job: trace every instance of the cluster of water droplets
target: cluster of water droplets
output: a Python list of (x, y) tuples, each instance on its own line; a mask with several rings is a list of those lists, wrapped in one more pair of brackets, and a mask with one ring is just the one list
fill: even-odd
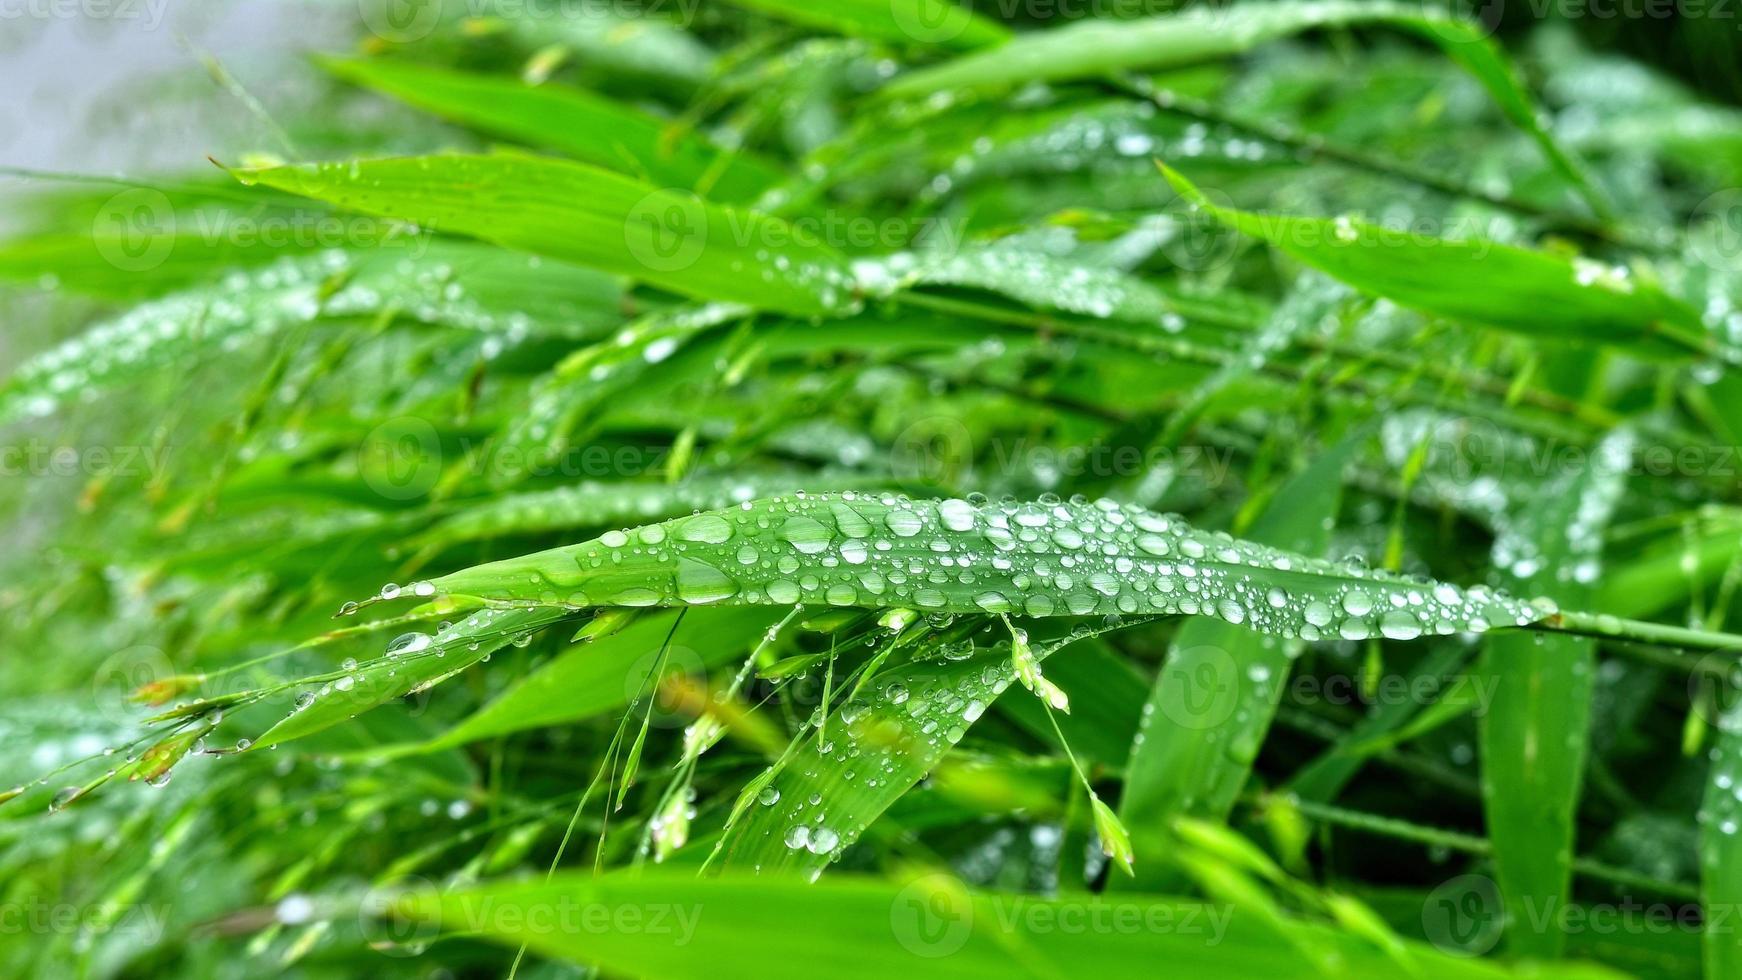
[[(1727, 873), (1724, 864), (1725, 853), (1735, 845), (1724, 839), (1734, 838), (1742, 827), (1742, 737), (1742, 707), (1732, 705), (1719, 718), (1717, 726), (1722, 734), (1708, 754), (1709, 761), (1708, 786), (1696, 819), (1707, 831), (1707, 839), (1702, 844), (1701, 862), (1706, 875), (1715, 877)], [(1713, 832), (1721, 839), (1712, 839)]]
[[(1635, 438), (1629, 430), (1616, 430), (1596, 446), (1582, 467), (1562, 472), (1543, 492), (1543, 501), (1571, 501), (1570, 520), (1555, 507), (1534, 506), (1500, 518), (1493, 550), (1494, 565), (1520, 581), (1547, 575), (1559, 582), (1585, 586), (1593, 585), (1599, 576), (1603, 533), (1620, 498), (1624, 477), (1630, 469)], [(1565, 522), (1560, 526), (1544, 527), (1544, 520)], [(1553, 555), (1546, 548), (1551, 541), (1555, 546)]]
[(845, 703), (828, 719), (825, 736), (812, 742), (813, 749), (793, 760), (757, 797), (756, 827), (792, 851), (833, 859), (854, 842), (885, 805), (921, 779), (966, 732), (1015, 678), (1007, 653), (976, 653), (966, 646), (964, 658), (903, 666), (874, 681), (862, 695)]
[[(430, 536), (436, 541), (447, 542), (576, 527), (595, 527), (628, 522), (648, 522), (679, 513), (727, 507), (790, 489), (795, 483), (829, 485), (837, 478), (827, 473), (776, 472), (767, 474), (748, 473), (724, 478), (699, 478), (676, 483), (637, 483), (585, 481), (548, 490), (502, 496), (462, 511), (441, 524)], [(843, 475), (838, 478), (847, 485), (862, 481)]]
[(1085, 170), (1154, 176), (1152, 159), (1207, 158), (1246, 163), (1260, 163), (1283, 152), (1280, 147), (1225, 126), (1211, 126), (1201, 122), (1177, 122), (1174, 116), (1162, 116), (1151, 102), (1122, 102), (1071, 113), (1041, 131), (1001, 141), (981, 136), (951, 162), (948, 172), (952, 187), (963, 187), (977, 180), (996, 179), (1038, 173), (1073, 173)]
[(573, 561), (572, 571), (550, 553), (531, 557), (535, 594), (493, 595), (583, 606), (638, 606), (717, 603), (790, 605), (794, 603), (947, 612), (1011, 613), (1031, 616), (1153, 614), (1207, 615), (1267, 633), (1310, 640), (1383, 636), (1400, 639), (1536, 622), (1545, 610), (1481, 586), (1466, 589), (1370, 569), (1360, 562), (1325, 562), (1192, 528), (1182, 519), (1107, 500), (1042, 498), (1035, 501), (968, 499), (928, 500), (846, 491), (777, 497), (643, 527), (609, 532), (594, 541), (558, 550)]
[[(514, 621), (529, 615), (525, 611), (507, 608), (486, 608), (473, 612), (457, 622), (441, 622), (433, 633), (416, 630), (399, 633), (384, 646), (382, 657), (363, 663), (349, 657), (340, 664), (338, 674), (293, 699), (292, 716), (309, 709), (327, 698), (350, 698), (355, 714), (393, 696), (417, 692), (476, 660), (488, 661), (491, 651), (508, 642), (518, 646), (531, 642), (535, 626)], [(390, 583), (382, 588), (378, 597), (385, 600), (411, 595), (426, 597), (436, 594), (433, 583), (421, 581), (405, 587)], [(446, 658), (450, 651), (462, 651), (462, 655), (451, 661)], [(355, 603), (347, 603), (341, 614), (356, 610)]]
[(1116, 268), (1088, 265), (1031, 248), (992, 244), (923, 257), (913, 276), (926, 284), (964, 286), (992, 290), (1035, 306), (1104, 319), (1111, 318), (1137, 323), (1160, 323), (1175, 330), (1179, 327), (1173, 301), (1164, 292)]
[(647, 315), (619, 329), (612, 336), (571, 355), (533, 388), (527, 405), (515, 419), (507, 435), (508, 443), (521, 451), (535, 451), (557, 442), (563, 434), (561, 422), (639, 378), (648, 368), (671, 357), (694, 336), (748, 313), (748, 308), (736, 303), (707, 303)]

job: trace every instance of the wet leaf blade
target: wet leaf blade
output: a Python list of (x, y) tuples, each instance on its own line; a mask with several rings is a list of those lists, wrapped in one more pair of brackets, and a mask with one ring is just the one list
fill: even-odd
[(850, 270), (841, 254), (794, 231), (784, 219), (710, 203), (686, 192), (659, 188), (597, 167), (550, 158), (504, 153), (491, 155), (439, 155), (237, 170), (238, 179), (338, 204), (352, 210), (411, 221), (444, 233), (462, 235), (639, 279), (691, 297), (744, 303), (757, 308), (807, 315), (845, 312), (853, 306)]
[(545, 608), (513, 610), (481, 610), (436, 633), (427, 645), (416, 652), (379, 658), (322, 685), (309, 702), (261, 734), (253, 743), (255, 748), (268, 748), (330, 728), (398, 697), (432, 686), (471, 666), (525, 634), (566, 618), (561, 610)]
[(453, 71), (381, 59), (322, 59), (321, 64), (334, 75), (491, 134), (563, 153), (580, 161), (638, 177), (656, 186), (696, 191), (724, 203), (749, 202), (782, 179), (776, 166), (745, 155), (725, 151), (667, 121), (584, 90), (552, 84), (532, 86), (506, 77)]
[(1264, 214), (1216, 206), (1185, 178), (1163, 164), (1164, 174), (1177, 191), (1219, 222), (1263, 240), (1301, 261), (1357, 288), (1420, 311), (1476, 325), (1564, 342), (1600, 342), (1656, 359), (1686, 358), (1714, 351), (1715, 344), (1697, 311), (1650, 283), (1637, 282), (1603, 266), (1588, 266), (1551, 254), (1483, 240), (1442, 239), (1391, 230), (1357, 221)]
[[(1722, 715), (1712, 753), (1701, 812), (1699, 836), (1702, 904), (1709, 909), (1734, 909), (1742, 900), (1742, 834), (1737, 833), (1742, 817), (1742, 801), (1738, 797), (1738, 787), (1742, 785), (1742, 708), (1733, 705)], [(1742, 943), (1733, 930), (1709, 927), (1702, 931), (1704, 975), (1709, 980), (1737, 976), (1742, 969)]]
[(1205, 615), (1273, 635), (1310, 639), (1333, 634), (1357, 640), (1387, 629), (1417, 635), (1528, 625), (1543, 615), (1527, 603), (1482, 590), (1419, 582), (1197, 530), (1181, 519), (1111, 502), (929, 500), (849, 492), (760, 499), (732, 508), (606, 534), (591, 541), (466, 569), (434, 580), (439, 593), (488, 601), (557, 604), (574, 607), (720, 604), (789, 606), (794, 603), (878, 609), (901, 607), (947, 613), (1013, 613), (1041, 618), (1119, 614)]
[(738, 6), (759, 11), (804, 25), (897, 44), (930, 44), (959, 49), (981, 48), (1005, 41), (1010, 35), (1004, 27), (951, 0), (835, 0), (824, 5), (803, 0), (730, 0)]
[[(1567, 901), (1574, 841), (1574, 822), (1589, 744), (1595, 641), (1583, 637), (1500, 635), (1488, 638), (1475, 674), (1492, 681), (1491, 700), (1478, 722), (1484, 809), (1502, 896), (1508, 908), (1559, 908)], [(1521, 588), (1575, 606), (1588, 599), (1596, 573), (1602, 529), (1613, 511), (1632, 455), (1625, 432), (1606, 441), (1581, 470), (1561, 477), (1504, 527), (1496, 539), (1494, 561)], [(1529, 917), (1515, 917), (1507, 934), (1511, 949), (1523, 955), (1551, 958), (1560, 955), (1566, 935), (1553, 921), (1543, 930)]]
[[(1146, 703), (1143, 726), (1133, 744), (1120, 803), (1120, 814), (1141, 844), (1160, 841), (1173, 817), (1225, 820), (1246, 780), (1285, 685), (1299, 643), (1262, 635), (1231, 624), (1201, 617), (1186, 622), (1175, 639)], [(1251, 539), (1311, 555), (1326, 551), (1341, 497), (1342, 472), (1356, 444), (1351, 439), (1330, 450), (1286, 485), (1251, 529)]]
[[(819, 975), (895, 975), (944, 978), (1071, 975), (1078, 971), (1116, 976), (1143, 975), (1161, 961), (1192, 975), (1305, 977), (1319, 974), (1299, 957), (1304, 945), (1336, 958), (1340, 977), (1380, 979), (1398, 975), (1394, 955), (1353, 931), (1281, 920), (1254, 910), (1160, 896), (1025, 898), (1013, 919), (1009, 896), (971, 893), (955, 877), (937, 873), (905, 884), (860, 876), (810, 883), (795, 879), (728, 875), (699, 878), (680, 868), (589, 875), (565, 874), (544, 882), (509, 882), (438, 894), (432, 890), (411, 893), (396, 905), (411, 920), (426, 923), (438, 918), (449, 932), (479, 931), (504, 944), (526, 943), (539, 953), (627, 974), (698, 978), (721, 975), (722, 964), (754, 964), (756, 975), (774, 980), (803, 980)], [(1456, 980), (1516, 975), (1495, 965), (1448, 956), (1423, 943), (1404, 943), (1403, 954), (1430, 975)], [(1109, 921), (1166, 921), (1170, 927), (1102, 930), (1047, 927), (1088, 911), (1103, 907)], [(1530, 975), (1547, 979), (1614, 976), (1604, 969), (1546, 964)], [(587, 922), (611, 921), (610, 911), (632, 911), (643, 928), (588, 927)], [(1218, 926), (1202, 918), (1214, 910), (1222, 917)], [(572, 924), (557, 928), (540, 927), (553, 920)]]
[(1498, 45), (1483, 35), (1481, 24), (1414, 6), (1381, 2), (1340, 2), (1336, 0), (1286, 0), (1274, 3), (1186, 9), (1182, 12), (1136, 20), (1090, 19), (1057, 29), (1028, 33), (990, 50), (974, 52), (934, 67), (917, 70), (897, 79), (886, 90), (895, 97), (913, 98), (955, 88), (1003, 88), (1033, 82), (1098, 77), (1125, 70), (1158, 71), (1242, 54), (1259, 46), (1313, 29), (1368, 24), (1388, 25), (1434, 43), (1483, 85), (1507, 119), (1531, 136), (1558, 171), (1581, 190), (1600, 214), (1607, 208), (1578, 164), (1542, 127), (1537, 107)]

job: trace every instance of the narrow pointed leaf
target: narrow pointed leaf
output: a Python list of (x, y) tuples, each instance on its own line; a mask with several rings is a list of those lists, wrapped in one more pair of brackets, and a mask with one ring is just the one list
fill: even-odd
[(1267, 242), (1304, 263), (1356, 287), (1426, 313), (1511, 332), (1573, 343), (1603, 343), (1659, 358), (1712, 354), (1718, 347), (1696, 310), (1653, 284), (1604, 265), (1489, 241), (1441, 239), (1350, 220), (1263, 214), (1215, 206), (1185, 178), (1163, 164), (1163, 171), (1176, 190), (1215, 220)]
[(592, 541), (466, 569), (434, 580), (437, 591), (458, 597), (576, 607), (728, 604), (773, 605), (809, 604), (964, 613), (1016, 613), (1035, 617), (1122, 614), (1201, 615), (1279, 637), (1359, 639), (1380, 634), (1405, 637), (1527, 625), (1543, 616), (1533, 605), (1477, 587), (1468, 590), (1411, 580), (1352, 564), (1330, 562), (1193, 528), (1176, 515), (1161, 515), (1114, 502), (924, 500), (848, 492), (771, 498), (634, 529), (609, 532)]
[(808, 0), (731, 0), (735, 5), (756, 10), (800, 24), (839, 32), (848, 35), (901, 44), (928, 44), (960, 49), (981, 48), (1008, 40), (1009, 32), (1000, 25), (973, 12), (968, 5), (952, 0), (834, 0), (828, 3), (815, 3)]
[(1258, 46), (1313, 29), (1371, 24), (1395, 27), (1436, 45), (1481, 83), (1507, 118), (1537, 142), (1554, 167), (1600, 205), (1581, 168), (1556, 144), (1540, 123), (1539, 112), (1500, 48), (1484, 35), (1481, 24), (1417, 5), (1347, 0), (1285, 0), (1281, 2), (1191, 7), (1181, 12), (1138, 20), (1088, 19), (1061, 28), (1026, 34), (1005, 44), (900, 77), (886, 91), (897, 97), (919, 97), (954, 88), (1004, 88), (1033, 82), (1096, 77), (1123, 70), (1158, 71), (1241, 54)]
[(584, 90), (550, 84), (534, 86), (499, 76), (462, 73), (403, 62), (355, 59), (323, 59), (322, 65), (339, 77), (382, 92), (481, 131), (560, 152), (578, 160), (640, 178), (656, 186), (698, 191), (706, 197), (726, 203), (751, 201), (782, 179), (777, 168), (747, 155), (721, 150), (695, 134), (682, 132), (679, 123), (661, 119)]
[[(1181, 816), (1214, 820), (1225, 819), (1244, 785), (1301, 646), (1298, 641), (1282, 641), (1208, 618), (1195, 618), (1182, 627), (1154, 684), (1127, 767), (1119, 811), (1141, 845), (1161, 840), (1170, 821)], [(1251, 538), (1311, 555), (1325, 552), (1341, 498), (1342, 470), (1356, 444), (1351, 439), (1326, 453), (1283, 488), (1251, 530)]]
[[(1581, 637), (1500, 635), (1489, 638), (1476, 673), (1495, 680), (1491, 702), (1480, 718), (1479, 738), (1484, 806), (1502, 897), (1508, 909), (1560, 909), (1568, 900), (1576, 812), (1589, 742), (1595, 641)], [(1587, 465), (1547, 486), (1532, 505), (1513, 517), (1495, 542), (1494, 562), (1518, 586), (1576, 607), (1588, 599), (1598, 574), (1602, 532), (1616, 504), (1631, 457), (1630, 441), (1624, 432), (1601, 445)], [(1549, 958), (1558, 956), (1566, 940), (1557, 917), (1514, 915), (1508, 933), (1510, 948), (1519, 954)]]
[(592, 166), (547, 158), (504, 153), (492, 155), (444, 155), (236, 170), (239, 179), (327, 201), (370, 214), (400, 218), (452, 234), (463, 235), (640, 279), (692, 297), (743, 302), (751, 306), (804, 315), (850, 311), (855, 301), (850, 272), (842, 255), (776, 217), (712, 204), (688, 192), (658, 187)]
[(481, 610), (431, 635), (419, 635), (409, 643), (394, 643), (400, 650), (340, 674), (300, 698), (292, 713), (259, 736), (253, 743), (256, 748), (272, 747), (325, 729), (394, 699), (432, 686), (473, 665), (516, 639), (564, 618), (560, 611), (548, 609)]

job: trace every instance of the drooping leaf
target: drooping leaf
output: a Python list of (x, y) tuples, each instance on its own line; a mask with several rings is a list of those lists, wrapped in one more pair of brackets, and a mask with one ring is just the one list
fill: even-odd
[(639, 279), (692, 297), (743, 302), (752, 306), (800, 314), (840, 313), (851, 309), (856, 298), (846, 261), (833, 249), (778, 218), (712, 204), (691, 193), (651, 185), (585, 164), (516, 154), (474, 155), (457, 154), (237, 170), (238, 179), (332, 202), (349, 209), (416, 222), (445, 233), (465, 235)]
[(1007, 40), (1009, 32), (998, 23), (978, 15), (969, 7), (951, 0), (840, 0), (825, 4), (810, 3), (805, 0), (730, 0), (736, 4), (796, 23), (897, 44), (935, 45), (959, 49), (981, 48)]
[(1032, 82), (1097, 77), (1123, 70), (1158, 71), (1243, 53), (1266, 43), (1313, 29), (1371, 24), (1395, 27), (1435, 44), (1485, 86), (1505, 116), (1535, 140), (1557, 169), (1599, 204), (1581, 168), (1558, 146), (1542, 126), (1539, 112), (1500, 48), (1485, 36), (1481, 24), (1432, 9), (1398, 3), (1339, 0), (1286, 0), (1274, 3), (1190, 7), (1180, 12), (1138, 20), (1090, 19), (1058, 29), (1029, 33), (999, 46), (900, 77), (886, 89), (894, 97), (920, 97), (954, 88), (999, 89)]
[(1659, 358), (1712, 354), (1718, 347), (1696, 310), (1651, 283), (1609, 266), (1483, 240), (1440, 239), (1350, 220), (1261, 214), (1216, 206), (1185, 178), (1163, 164), (1163, 172), (1177, 191), (1216, 221), (1266, 241), (1295, 258), (1353, 286), (1423, 312), (1478, 325), (1570, 343), (1599, 342)]
[(480, 130), (531, 145), (556, 150), (581, 161), (636, 177), (658, 187), (692, 191), (723, 203), (750, 202), (780, 180), (778, 168), (744, 153), (721, 150), (695, 134), (683, 132), (679, 123), (661, 119), (584, 90), (551, 84), (531, 85), (497, 76), (461, 73), (389, 60), (327, 59), (321, 63), (338, 77), (369, 87)]
[(215, 350), (229, 351), (297, 324), (392, 314), (420, 322), (505, 334), (532, 330), (581, 336), (602, 331), (621, 321), (622, 285), (614, 278), (562, 263), (541, 263), (476, 243), (425, 242), (416, 250), (332, 251), (281, 260), (257, 269), (233, 273), (214, 286), (201, 286), (138, 306), (24, 363), (0, 385), (0, 418), (46, 414), (70, 398), (93, 398), (112, 386)]
[(482, 609), (433, 634), (411, 633), (394, 640), (385, 656), (351, 669), (343, 669), (316, 690), (300, 696), (291, 714), (261, 734), (252, 744), (258, 748), (268, 748), (326, 729), (396, 698), (434, 686), (491, 655), (495, 651), (565, 617), (561, 610), (539, 608), (518, 610)]
[(1160, 515), (1112, 502), (923, 500), (847, 492), (770, 498), (634, 529), (611, 531), (592, 541), (467, 569), (433, 580), (442, 594), (499, 602), (538, 603), (571, 607), (732, 604), (785, 606), (797, 602), (864, 608), (905, 607), (949, 613), (1013, 613), (1036, 617), (1123, 614), (1202, 615), (1271, 635), (1297, 638), (1390, 636), (1399, 639), (1535, 623), (1543, 614), (1529, 604), (1482, 589), (1418, 582), (1356, 565), (1330, 562), (1195, 529), (1176, 516)]

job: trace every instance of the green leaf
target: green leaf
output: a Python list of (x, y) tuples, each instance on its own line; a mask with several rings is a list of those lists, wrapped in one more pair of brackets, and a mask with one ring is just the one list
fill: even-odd
[(1469, 590), (1403, 578), (1354, 564), (1329, 562), (1192, 528), (1176, 515), (1161, 515), (1114, 502), (930, 500), (847, 492), (771, 498), (634, 529), (611, 531), (592, 541), (467, 569), (433, 580), (437, 592), (458, 597), (574, 607), (731, 604), (784, 606), (798, 603), (878, 609), (900, 607), (951, 613), (1017, 613), (1035, 617), (1123, 614), (1198, 615), (1282, 637), (1359, 639), (1381, 634), (1400, 639), (1534, 623), (1543, 615), (1529, 604), (1478, 586)]
[(432, 751), (518, 731), (580, 721), (615, 710), (654, 688), (649, 687), (659, 648), (670, 637), (667, 671), (701, 672), (746, 655), (754, 641), (779, 617), (770, 610), (747, 609), (692, 609), (673, 632), (674, 613), (640, 617), (618, 632), (572, 646), (527, 675), (482, 708), (419, 750)]
[(912, 99), (955, 88), (997, 89), (1035, 82), (1099, 77), (1125, 70), (1159, 71), (1240, 54), (1270, 42), (1316, 28), (1378, 24), (1399, 28), (1434, 43), (1482, 84), (1507, 118), (1534, 139), (1557, 169), (1587, 195), (1600, 213), (1604, 209), (1581, 169), (1542, 128), (1538, 110), (1498, 46), (1484, 36), (1479, 24), (1418, 6), (1397, 3), (1344, 0), (1285, 0), (1269, 3), (1193, 7), (1177, 13), (1136, 20), (1088, 19), (1057, 29), (1026, 34), (1000, 46), (902, 76), (887, 86), (888, 95)]
[(583, 337), (620, 323), (623, 289), (615, 278), (562, 263), (544, 263), (488, 246), (471, 243), (427, 242), (416, 250), (333, 251), (284, 259), (252, 270), (234, 272), (214, 286), (202, 286), (139, 305), (24, 363), (0, 387), (0, 421), (21, 415), (47, 415), (71, 397), (91, 398), (114, 386), (213, 352), (233, 350), (248, 341), (268, 338), (296, 324), (398, 315), (415, 321), (502, 334), (526, 330)]
[(254, 749), (270, 747), (326, 729), (398, 697), (425, 690), (490, 656), (495, 651), (565, 617), (562, 611), (544, 608), (515, 610), (483, 609), (433, 634), (407, 633), (390, 644), (386, 655), (353, 669), (342, 669), (315, 690), (301, 696), (291, 714), (254, 739)]
[(1711, 354), (1718, 348), (1696, 310), (1650, 283), (1608, 266), (1483, 240), (1440, 239), (1349, 220), (1262, 214), (1215, 206), (1182, 175), (1162, 164), (1164, 174), (1177, 191), (1217, 221), (1266, 241), (1302, 262), (1355, 287), (1426, 313), (1521, 334), (1573, 343), (1596, 341), (1657, 358)]
[(718, 852), (723, 868), (818, 874), (852, 844), (890, 806), (928, 774), (1015, 678), (1007, 645), (956, 660), (912, 662), (891, 666), (868, 680), (864, 689), (833, 712), (827, 738), (801, 737), (774, 768), (755, 798), (721, 840)]
[(846, 35), (902, 44), (925, 44), (961, 49), (981, 48), (1008, 40), (1010, 34), (1003, 26), (976, 14), (968, 7), (951, 0), (833, 0), (827, 3), (817, 3), (806, 0), (729, 0), (734, 4), (804, 25), (838, 32)]
[[(1701, 874), (1701, 899), (1705, 909), (1735, 909), (1742, 900), (1742, 832), (1742, 740), (1742, 703), (1732, 703), (1724, 712), (1717, 726), (1719, 734), (1711, 754), (1704, 798), (1699, 815), (1699, 831)], [(1742, 970), (1742, 941), (1733, 929), (1717, 927), (1709, 923), (1703, 931), (1704, 976), (1709, 980), (1738, 976)]]
[(445, 233), (459, 234), (632, 277), (696, 298), (734, 301), (798, 315), (849, 312), (856, 304), (850, 271), (843, 256), (779, 218), (712, 204), (686, 192), (660, 188), (589, 165), (516, 154), (474, 155), (457, 154), (237, 170), (238, 179), (332, 202), (353, 210), (412, 221)]
[[(728, 876), (699, 879), (679, 868), (589, 875), (569, 873), (541, 882), (507, 882), (442, 893), (429, 889), (403, 895), (392, 907), (413, 923), (428, 924), (437, 918), (449, 933), (473, 933), (620, 974), (679, 978), (756, 977), (766, 980), (810, 980), (820, 974), (957, 978), (1062, 977), (1080, 974), (1135, 976), (1153, 972), (1158, 963), (1192, 976), (1320, 977), (1319, 967), (1300, 956), (1302, 946), (1322, 950), (1339, 965), (1339, 977), (1389, 980), (1400, 972), (1394, 951), (1374, 945), (1359, 933), (1264, 915), (1261, 911), (1158, 896), (1114, 898), (1067, 894), (1054, 899), (971, 892), (951, 874), (931, 874), (903, 884), (862, 877), (835, 878), (815, 884), (789, 879)], [(1515, 976), (1499, 966), (1445, 955), (1422, 943), (1399, 943), (1424, 975), (1453, 980)], [(1571, 966), (1533, 966), (1527, 975), (1541, 979), (1613, 977), (1606, 969)], [(1109, 923), (1102, 927), (1064, 927), (1077, 920)], [(1155, 927), (1119, 928), (1118, 922), (1159, 923)]]
[(321, 64), (338, 77), (386, 93), (423, 109), (491, 134), (558, 151), (583, 162), (632, 175), (656, 186), (693, 191), (724, 203), (749, 202), (781, 180), (778, 168), (748, 155), (724, 150), (685, 130), (681, 122), (661, 119), (584, 90), (550, 84), (534, 86), (496, 76), (455, 72), (403, 62), (355, 59), (322, 59)]
[[(1498, 635), (1488, 639), (1476, 673), (1495, 680), (1491, 702), (1478, 721), (1484, 807), (1502, 896), (1507, 909), (1562, 909), (1567, 901), (1574, 841), (1574, 821), (1589, 743), (1595, 641), (1581, 637)], [(1518, 586), (1575, 606), (1587, 600), (1599, 575), (1599, 553), (1603, 531), (1616, 504), (1631, 460), (1631, 440), (1624, 431), (1603, 441), (1585, 465), (1545, 486), (1530, 506), (1512, 517), (1495, 541), (1493, 561)], [(1550, 958), (1560, 955), (1565, 939), (1557, 917), (1551, 917), (1545, 930), (1536, 925), (1540, 917), (1514, 914), (1507, 933), (1512, 950), (1522, 955)]]
[(722, 508), (796, 487), (822, 491), (874, 486), (881, 481), (850, 475), (785, 470), (768, 472), (739, 471), (732, 474), (699, 476), (676, 483), (588, 480), (547, 490), (494, 496), (457, 508), (421, 537), (425, 545), (445, 546), (465, 541), (584, 528), (608, 527), (691, 512)]
[[(1142, 845), (1158, 846), (1170, 821), (1179, 816), (1225, 820), (1247, 779), (1301, 644), (1255, 633), (1224, 622), (1200, 617), (1185, 623), (1174, 640), (1144, 710), (1142, 724), (1133, 743), (1120, 804), (1121, 814)], [(1341, 496), (1342, 472), (1356, 443), (1351, 439), (1328, 451), (1281, 489), (1251, 530), (1252, 539), (1312, 555), (1326, 551)]]

